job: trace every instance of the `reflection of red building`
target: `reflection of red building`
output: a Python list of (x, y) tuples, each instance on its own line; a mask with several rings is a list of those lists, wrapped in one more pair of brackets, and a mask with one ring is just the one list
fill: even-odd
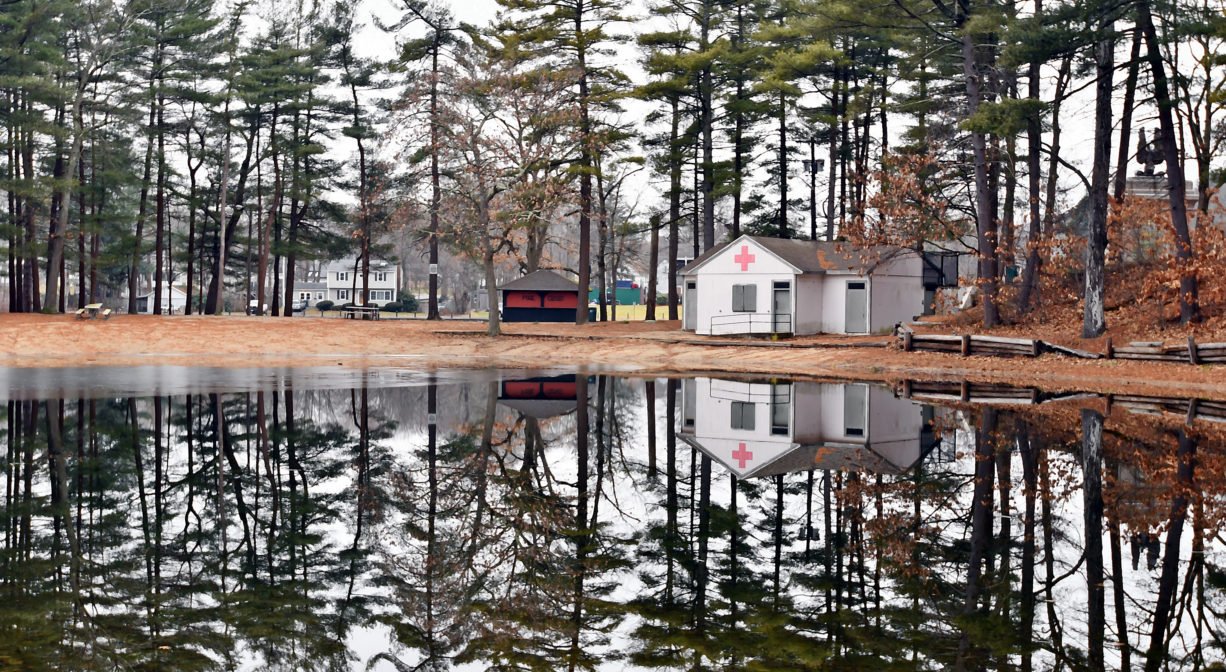
[(498, 402), (517, 410), (526, 416), (538, 418), (546, 418), (565, 414), (575, 410), (577, 397), (577, 380), (574, 374), (554, 377), (538, 377), (528, 379), (502, 382)]
[(579, 289), (577, 284), (562, 276), (551, 271), (537, 271), (504, 285), (501, 289), (503, 299), (501, 319), (507, 322), (573, 322), (579, 305)]

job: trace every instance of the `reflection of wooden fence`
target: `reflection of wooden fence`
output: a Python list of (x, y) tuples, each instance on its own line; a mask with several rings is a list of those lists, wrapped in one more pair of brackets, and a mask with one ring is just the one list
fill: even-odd
[(1071, 393), (1053, 393), (1030, 387), (1013, 387), (1006, 385), (986, 383), (904, 380), (896, 391), (899, 396), (917, 401), (998, 405), (1037, 405), (1056, 401), (1074, 399), (1105, 399), (1108, 406), (1118, 406), (1135, 413), (1168, 414), (1184, 415), (1189, 422), (1197, 419), (1226, 423), (1226, 401), (1220, 401), (1191, 398), (1138, 395), (1118, 395), (1077, 392)]
[(967, 334), (955, 335), (917, 333), (904, 323), (898, 330), (903, 351), (943, 352), (965, 356), (1036, 357), (1044, 353), (1052, 353), (1084, 359), (1115, 358), (1133, 360), (1178, 362), (1194, 364), (1226, 364), (1226, 343), (1198, 343), (1189, 335), (1187, 344), (1167, 345), (1160, 343), (1132, 343), (1127, 346), (1113, 347), (1109, 338), (1105, 353), (1097, 353), (1032, 339)]

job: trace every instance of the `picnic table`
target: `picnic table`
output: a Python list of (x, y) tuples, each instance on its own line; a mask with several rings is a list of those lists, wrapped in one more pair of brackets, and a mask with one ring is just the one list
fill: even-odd
[(86, 304), (83, 308), (78, 309), (75, 313), (77, 319), (93, 319), (100, 315), (105, 319), (108, 319), (112, 312), (110, 309), (104, 309), (102, 303)]
[(341, 317), (348, 319), (380, 320), (380, 308), (377, 306), (350, 306), (341, 309)]

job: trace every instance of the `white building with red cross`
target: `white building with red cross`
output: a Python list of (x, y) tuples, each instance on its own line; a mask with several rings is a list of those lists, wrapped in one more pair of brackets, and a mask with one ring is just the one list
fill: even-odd
[(681, 270), (683, 314), (683, 329), (702, 334), (859, 334), (885, 332), (899, 322), (913, 319), (925, 311), (925, 274), (923, 257), (912, 250), (889, 246), (854, 248), (848, 243), (782, 239), (744, 235), (731, 242), (713, 247)]
[(716, 460), (739, 478), (752, 478), (813, 469), (859, 470), (877, 473), (904, 473), (917, 464), (940, 441), (932, 431), (933, 408), (897, 397), (888, 387), (858, 383), (764, 382), (729, 380), (700, 377), (682, 381), (678, 438)]

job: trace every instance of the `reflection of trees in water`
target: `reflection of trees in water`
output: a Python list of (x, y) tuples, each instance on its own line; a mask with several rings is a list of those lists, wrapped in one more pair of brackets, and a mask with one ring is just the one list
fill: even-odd
[(6, 431), (3, 572), (4, 609), (0, 610), (0, 661), (25, 669), (126, 668), (201, 669), (262, 661), (269, 669), (332, 669), (349, 666), (344, 640), (352, 624), (366, 622), (365, 607), (354, 594), (336, 589), (346, 578), (370, 572), (362, 546), (344, 547), (325, 537), (325, 529), (343, 520), (349, 527), (371, 515), (350, 498), (354, 472), (369, 482), (381, 459), (371, 446), (386, 430), (376, 422), (358, 443), (337, 425), (318, 424), (295, 407), (292, 391), (238, 395), (167, 398), (9, 402)]
[(707, 669), (1208, 669), (1222, 658), (1223, 585), (1219, 533), (1226, 518), (1226, 441), (1216, 424), (1074, 405), (1024, 409), (965, 406), (942, 415), (958, 458), (933, 456), (903, 475), (817, 470), (739, 481), (675, 437), (677, 382), (579, 377), (577, 409), (553, 418), (532, 418), (500, 404), (493, 384), (433, 385), (411, 390), (290, 391), (163, 398), (7, 402), (4, 430), (0, 659), (8, 667), (46, 670), (85, 667), (347, 669), (371, 654), (348, 649), (355, 629), (386, 624), (397, 646), (382, 659), (434, 670), (469, 661), (500, 669), (589, 669), (600, 665)]

